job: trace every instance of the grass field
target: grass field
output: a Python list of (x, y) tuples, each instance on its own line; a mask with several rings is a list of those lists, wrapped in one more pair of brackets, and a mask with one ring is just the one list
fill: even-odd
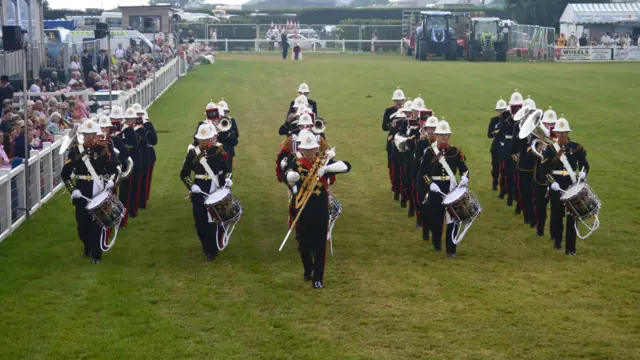
[[(457, 63), (434, 62), (420, 63), (400, 56), (305, 56), (304, 62), (284, 62), (275, 57), (223, 54), (213, 66), (202, 67), (174, 85), (149, 112), (159, 134), (158, 157), (150, 207), (126, 229), (99, 266), (83, 258), (68, 193), (60, 194), (0, 246), (0, 359), (576, 359), (640, 359), (640, 254), (637, 241), (640, 230), (640, 201), (637, 111), (640, 70), (637, 64)], [(552, 106), (570, 120), (574, 139), (585, 146), (592, 169), (588, 180), (602, 201), (601, 228), (585, 242), (579, 242), (577, 258), (554, 250), (549, 238), (539, 239), (490, 189), (490, 158), (486, 128), (499, 96), (507, 98), (515, 88), (535, 99), (539, 107)], [(411, 98), (421, 93), (429, 107), (452, 123), (452, 142), (464, 150), (471, 171), (470, 184), (485, 210), (462, 243), (455, 261), (433, 251), (389, 191), (381, 115), (397, 85)], [(345, 210), (334, 231), (335, 256), (328, 256), (324, 291), (313, 291), (302, 279), (302, 268), (292, 240), (280, 254), (277, 249), (287, 230), (286, 189), (275, 181), (274, 162), (281, 139), (276, 133), (300, 81), (308, 81), (320, 112), (328, 121), (327, 137), (340, 158), (352, 162), (352, 173), (340, 176), (334, 190)], [(194, 230), (190, 204), (178, 175), (189, 140), (208, 100), (223, 98), (230, 104), (241, 130), (233, 189), (246, 211), (226, 251), (213, 263), (206, 263)]]

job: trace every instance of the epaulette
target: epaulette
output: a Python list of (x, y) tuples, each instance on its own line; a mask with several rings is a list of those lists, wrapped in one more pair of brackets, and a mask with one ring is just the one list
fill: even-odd
[(224, 150), (222, 145), (218, 143), (217, 145), (219, 146), (217, 146), (216, 155), (226, 154), (224, 153), (226, 153)]
[(578, 144), (577, 144), (577, 146), (575, 150), (576, 152), (581, 151), (585, 150), (584, 149), (584, 147), (582, 145)]

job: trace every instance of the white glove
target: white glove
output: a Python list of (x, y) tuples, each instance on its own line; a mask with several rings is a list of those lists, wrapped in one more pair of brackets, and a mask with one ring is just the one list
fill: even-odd
[(295, 186), (293, 186), (292, 190), (293, 194), (297, 194), (298, 190), (297, 185)]
[(286, 168), (287, 164), (287, 158), (283, 158), (281, 162), (280, 163), (280, 168), (284, 170)]
[(321, 177), (324, 175), (327, 169), (326, 166), (321, 167), (318, 171), (318, 176)]
[(299, 180), (300, 180), (300, 174), (297, 172), (293, 171), (289, 171), (286, 176), (287, 180), (289, 184), (293, 184)]
[(431, 183), (430, 188), (431, 191), (434, 192), (439, 192), (441, 191), (439, 187), (436, 183)]
[(202, 191), (200, 187), (197, 185), (195, 184), (191, 186), (191, 192), (195, 194), (201, 193)]
[(225, 181), (225, 185), (226, 187), (230, 187), (234, 184), (233, 183), (231, 178), (227, 178)]
[(555, 191), (559, 191), (560, 189), (560, 187), (558, 183), (557, 182), (553, 182), (551, 185), (551, 189)]
[(586, 173), (583, 171), (582, 170), (579, 174), (579, 178), (580, 180), (584, 180), (586, 177)]
[(105, 190), (107, 190), (113, 188), (115, 184), (114, 183), (112, 180), (108, 180), (106, 186), (105, 185)]
[(330, 159), (335, 158), (336, 155), (334, 147), (333, 149), (330, 149), (325, 152), (325, 156)]
[(76, 189), (72, 191), (71, 195), (72, 199), (80, 199), (82, 196), (82, 194), (80, 190)]
[(459, 186), (463, 187), (467, 185), (469, 181), (467, 176), (461, 176), (461, 180)]

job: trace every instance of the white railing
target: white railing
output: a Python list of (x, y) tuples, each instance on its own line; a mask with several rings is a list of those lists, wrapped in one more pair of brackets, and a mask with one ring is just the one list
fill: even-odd
[[(388, 52), (401, 54), (404, 52), (406, 45), (402, 39), (394, 40), (325, 40), (307, 39), (299, 42), (302, 48), (303, 53), (307, 52), (322, 53), (372, 53), (374, 48), (376, 53)], [(201, 52), (205, 48), (223, 52), (281, 52), (278, 42), (273, 43), (269, 39), (226, 39), (208, 40), (204, 40), (200, 39), (195, 42)], [(291, 53), (291, 47), (295, 42), (289, 39), (289, 56)], [(274, 50), (270, 50), (272, 43)]]
[[(68, 152), (60, 155), (59, 152), (63, 137), (58, 135), (53, 143), (49, 142), (43, 143), (43, 149), (39, 151), (34, 150), (30, 152), (28, 162), (29, 169), (28, 182), (25, 187), (26, 172), (24, 163), (11, 170), (0, 170), (0, 244), (27, 219), (27, 210), (29, 216), (33, 214), (57, 192), (64, 186), (61, 176), (61, 171)], [(177, 79), (186, 74), (193, 64), (193, 56), (189, 59), (178, 57), (172, 60), (157, 72), (155, 76), (146, 80), (133, 91), (118, 99), (122, 107), (127, 107), (137, 102), (145, 108), (149, 106), (171, 86)]]

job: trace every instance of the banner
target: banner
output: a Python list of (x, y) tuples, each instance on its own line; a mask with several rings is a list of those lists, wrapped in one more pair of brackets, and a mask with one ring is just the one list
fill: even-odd
[(624, 61), (640, 61), (640, 47), (628, 47), (624, 48), (618, 48), (614, 49), (613, 56), (613, 60)]
[(574, 61), (578, 62), (583, 61), (606, 61), (611, 60), (612, 48), (577, 48), (557, 47), (555, 50), (556, 61), (568, 61), (566, 62)]

